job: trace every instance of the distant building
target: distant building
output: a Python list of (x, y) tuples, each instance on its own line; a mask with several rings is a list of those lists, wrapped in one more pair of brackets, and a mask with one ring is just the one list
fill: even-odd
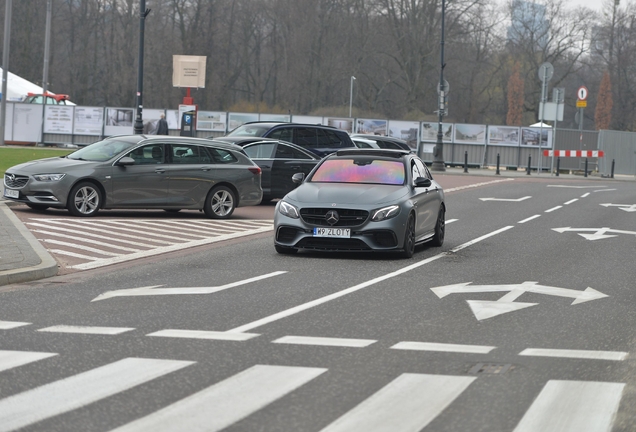
[(522, 0), (513, 0), (511, 6), (511, 26), (508, 27), (507, 36), (508, 41), (515, 44), (527, 43), (530, 42), (534, 44), (536, 50), (542, 50), (546, 48), (549, 38), (549, 24), (546, 15), (546, 6), (544, 5)]

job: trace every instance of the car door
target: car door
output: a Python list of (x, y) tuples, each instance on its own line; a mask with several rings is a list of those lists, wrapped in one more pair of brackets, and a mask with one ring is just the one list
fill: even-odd
[(435, 183), (432, 183), (430, 187), (419, 187), (415, 186), (415, 180), (419, 177), (427, 178), (432, 180), (430, 174), (422, 162), (416, 158), (411, 158), (410, 161), (412, 177), (410, 179), (413, 190), (413, 200), (417, 207), (416, 234), (416, 241), (419, 241), (434, 231), (441, 198), (439, 194)]
[(292, 180), (292, 176), (297, 173), (302, 172), (306, 177), (315, 166), (319, 160), (308, 153), (293, 147), (287, 144), (279, 142), (276, 147), (273, 163), (271, 170), (271, 198), (281, 198), (298, 186)]
[(168, 145), (168, 157), (167, 172), (169, 180), (167, 206), (174, 208), (201, 208), (208, 192), (214, 184), (215, 168), (212, 158), (205, 147), (183, 142), (185, 143), (175, 143)]
[(276, 149), (276, 142), (258, 142), (245, 145), (243, 148), (249, 158), (259, 166), (262, 170), (261, 179), (261, 186), (263, 191), (263, 195), (266, 199), (271, 196), (272, 170), (274, 160), (273, 156)]
[(125, 155), (135, 160), (135, 165), (115, 166), (112, 173), (112, 202), (115, 207), (158, 207), (165, 203), (168, 193), (168, 178), (166, 174), (165, 151), (165, 145), (161, 143), (153, 143), (138, 147)]

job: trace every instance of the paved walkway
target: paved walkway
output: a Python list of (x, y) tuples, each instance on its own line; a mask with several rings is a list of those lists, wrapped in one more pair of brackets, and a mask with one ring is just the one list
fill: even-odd
[[(58, 271), (58, 264), (40, 243), (13, 213), (9, 207), (12, 203), (0, 197), (0, 286), (36, 280), (56, 275)], [(557, 178), (547, 173), (538, 174), (534, 170), (529, 177), (524, 170), (501, 170), (499, 176), (494, 169), (486, 169), (470, 168), (466, 174), (462, 168), (447, 168), (443, 175), (504, 177), (512, 177)], [(601, 178), (598, 174), (586, 177), (582, 175), (562, 174), (558, 178), (595, 181), (635, 181), (634, 176), (618, 176), (614, 179)], [(435, 175), (443, 173), (432, 173)]]

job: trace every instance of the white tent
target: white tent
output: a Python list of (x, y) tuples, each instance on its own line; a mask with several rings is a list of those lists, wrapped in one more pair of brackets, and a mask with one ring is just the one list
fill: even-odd
[(531, 127), (536, 127), (551, 128), (552, 126), (545, 123), (539, 122), (531, 125), (529, 126)]
[[(43, 94), (43, 88), (29, 81), (10, 72), (7, 72), (7, 101), (20, 102), (28, 93)], [(66, 101), (66, 105), (76, 105), (69, 101)], [(4, 73), (3, 72), (2, 68), (0, 68), (0, 74)], [(46, 91), (49, 93), (54, 94), (48, 90)]]

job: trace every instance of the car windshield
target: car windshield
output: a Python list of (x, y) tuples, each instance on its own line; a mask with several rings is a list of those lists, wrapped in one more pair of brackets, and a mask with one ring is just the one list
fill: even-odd
[(254, 124), (243, 124), (232, 131), (226, 136), (245, 136), (262, 137), (267, 131), (271, 129), (271, 126), (267, 126)]
[(311, 178), (310, 182), (343, 183), (357, 183), (372, 184), (395, 185), (403, 185), (405, 181), (405, 169), (402, 160), (390, 160), (376, 159), (365, 157), (357, 157), (355, 158), (342, 158), (325, 160), (318, 168)]
[(66, 157), (70, 159), (100, 162), (106, 161), (116, 156), (125, 150), (138, 143), (137, 141), (121, 140), (113, 138), (97, 142), (76, 151)]

